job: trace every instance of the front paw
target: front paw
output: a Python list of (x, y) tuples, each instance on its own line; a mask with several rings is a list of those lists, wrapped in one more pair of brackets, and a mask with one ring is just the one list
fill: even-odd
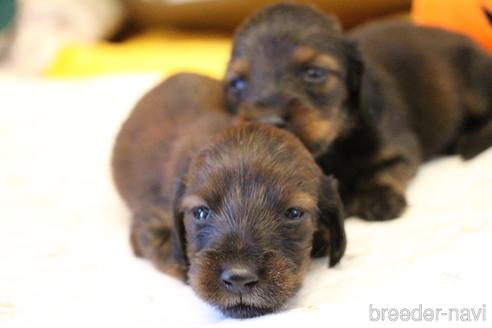
[(184, 281), (186, 280), (186, 272), (173, 256), (173, 252), (171, 238), (172, 232), (167, 219), (156, 215), (136, 215), (133, 220), (131, 231), (130, 240), (135, 256), (146, 258), (153, 262), (154, 266), (159, 270), (165, 273)]
[(130, 237), (131, 245), (135, 255), (138, 257), (150, 257), (150, 254), (157, 252), (166, 252), (168, 247), (170, 249), (170, 231), (168, 228), (155, 226), (148, 224), (142, 224), (138, 223), (132, 225)]
[(368, 221), (385, 221), (397, 218), (402, 214), (407, 204), (404, 195), (387, 186), (376, 186), (359, 191), (355, 196), (352, 202), (349, 206), (350, 210), (349, 213)]

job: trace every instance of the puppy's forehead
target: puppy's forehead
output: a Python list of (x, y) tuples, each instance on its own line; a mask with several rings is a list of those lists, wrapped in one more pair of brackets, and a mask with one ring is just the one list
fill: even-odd
[(193, 162), (188, 180), (188, 191), (200, 194), (206, 201), (217, 204), (229, 196), (232, 201), (241, 199), (252, 204), (273, 204), (288, 203), (292, 194), (296, 192), (304, 192), (312, 195), (316, 195), (321, 173), (313, 158), (299, 140), (287, 132), (267, 125), (247, 124), (233, 128), (214, 140), (211, 145), (197, 156)]
[(315, 30), (325, 31), (334, 34), (341, 34), (341, 27), (338, 21), (334, 16), (325, 14), (313, 7), (299, 4), (276, 4), (265, 8), (250, 16), (239, 28), (236, 33), (237, 38), (250, 34), (257, 34), (266, 31), (270, 31), (276, 34), (280, 32), (291, 31), (297, 32), (298, 35), (304, 32), (310, 33)]
[(274, 225), (277, 219), (279, 219), (288, 208), (297, 207), (309, 212), (310, 213), (316, 213), (317, 207), (317, 195), (312, 192), (303, 191), (295, 186), (278, 183), (274, 184), (270, 182), (265, 183), (251, 182), (241, 182), (235, 181), (225, 186), (226, 187), (220, 193), (213, 196), (217, 203), (211, 204), (212, 208), (222, 214), (221, 219), (231, 223), (237, 223), (254, 224), (258, 222), (265, 225), (267, 221)]
[(278, 170), (272, 170), (266, 166), (255, 165), (251, 166), (239, 162), (237, 166), (223, 167), (218, 166), (212, 170), (208, 170), (200, 175), (199, 179), (192, 181), (193, 185), (190, 191), (197, 195), (187, 200), (186, 204), (193, 205), (205, 203), (213, 207), (233, 206), (237, 210), (241, 207), (251, 210), (255, 208), (274, 209), (289, 206), (300, 206), (310, 210), (315, 207), (317, 196), (316, 179), (291, 172), (282, 172)]
[(283, 43), (284, 53), (287, 45), (297, 46), (305, 44), (324, 51), (330, 48), (337, 48), (340, 42), (343, 38), (342, 30), (338, 21), (335, 17), (323, 13), (309, 6), (293, 4), (277, 4), (264, 9), (249, 18), (238, 30), (235, 35), (233, 54), (245, 53), (249, 50), (259, 50), (263, 47), (281, 46)]
[(346, 55), (346, 46), (343, 38), (337, 34), (333, 35), (324, 31), (301, 32), (295, 31), (264, 31), (257, 33), (252, 33), (243, 39), (235, 42), (234, 48), (228, 72), (236, 75), (246, 76), (256, 69), (262, 69), (259, 71), (275, 71), (274, 67), (278, 69), (284, 69), (293, 65), (300, 65), (312, 63), (320, 65), (329, 69), (337, 71), (342, 70)]

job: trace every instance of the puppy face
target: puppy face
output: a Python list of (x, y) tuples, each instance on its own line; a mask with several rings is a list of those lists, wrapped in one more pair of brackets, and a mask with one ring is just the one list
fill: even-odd
[[(323, 177), (312, 157), (297, 139), (288, 133), (273, 127), (246, 124), (230, 130), (216, 139), (193, 159), (184, 182), (182, 194), (178, 196), (175, 223), (183, 253), (189, 266), (188, 279), (193, 289), (205, 300), (218, 308), (228, 316), (241, 318), (261, 315), (276, 310), (300, 288), (315, 243), (318, 255), (330, 254), (333, 265), (341, 258), (345, 245), (341, 207), (333, 180)], [(319, 197), (323, 183), (323, 198)]]
[(325, 151), (335, 138), (347, 129), (350, 121), (347, 101), (356, 99), (357, 85), (360, 68), (355, 48), (343, 38), (339, 24), (332, 18), (304, 5), (282, 4), (269, 7), (253, 16), (240, 27), (235, 36), (233, 50), (225, 79), (226, 106), (233, 112), (238, 112), (241, 119), (273, 124), (290, 130), (300, 138), (315, 156)]

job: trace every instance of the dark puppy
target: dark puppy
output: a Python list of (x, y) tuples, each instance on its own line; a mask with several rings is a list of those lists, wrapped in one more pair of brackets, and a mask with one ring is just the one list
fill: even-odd
[(117, 139), (113, 159), (114, 178), (119, 191), (133, 212), (132, 241), (135, 252), (150, 259), (161, 270), (188, 279), (193, 289), (205, 300), (231, 317), (251, 317), (271, 312), (277, 309), (299, 289), (311, 256), (330, 256), (330, 266), (336, 264), (343, 255), (346, 243), (341, 205), (334, 180), (324, 176), (311, 155), (297, 138), (288, 132), (267, 125), (243, 124), (231, 127), (231, 117), (221, 111), (220, 82), (193, 75), (179, 75), (169, 79), (145, 96), (125, 123)]
[(325, 172), (334, 173), (339, 180), (341, 193), (349, 215), (357, 215), (368, 220), (387, 220), (399, 216), (406, 206), (404, 192), (408, 182), (422, 161), (444, 152), (456, 151), (465, 158), (470, 158), (492, 145), (492, 59), (479, 49), (467, 38), (441, 30), (419, 27), (406, 23), (378, 23), (360, 29), (349, 38), (344, 35), (335, 19), (307, 6), (291, 4), (279, 4), (264, 9), (245, 22), (238, 30), (235, 36), (233, 50), (225, 80), (226, 104), (231, 111), (238, 112), (243, 119), (271, 123), (294, 132), (317, 157), (317, 161)]

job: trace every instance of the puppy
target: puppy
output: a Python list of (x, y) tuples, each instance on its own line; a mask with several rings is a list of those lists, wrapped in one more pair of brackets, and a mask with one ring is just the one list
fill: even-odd
[(176, 75), (161, 84), (142, 99), (123, 126), (117, 138), (113, 158), (114, 179), (119, 192), (133, 213), (131, 240), (136, 254), (148, 258), (161, 270), (187, 280), (198, 295), (228, 316), (241, 318), (257, 316), (274, 311), (283, 305), (300, 287), (311, 256), (330, 256), (330, 266), (335, 265), (344, 254), (346, 242), (341, 204), (334, 179), (324, 175), (309, 152), (294, 135), (271, 126), (244, 123), (233, 126), (232, 119), (222, 107), (221, 82), (194, 75)]
[(225, 79), (226, 104), (229, 110), (246, 120), (270, 123), (290, 130), (300, 138), (316, 157), (325, 173), (334, 173), (340, 183), (340, 191), (349, 216), (356, 215), (367, 220), (388, 220), (399, 216), (407, 205), (404, 194), (407, 185), (421, 162), (441, 153), (458, 153), (465, 159), (471, 158), (492, 145), (492, 59), (465, 37), (441, 30), (397, 22), (377, 23), (361, 28), (349, 36), (344, 35), (336, 20), (308, 6), (292, 4), (279, 4), (268, 7), (249, 18), (236, 32), (232, 53)]

